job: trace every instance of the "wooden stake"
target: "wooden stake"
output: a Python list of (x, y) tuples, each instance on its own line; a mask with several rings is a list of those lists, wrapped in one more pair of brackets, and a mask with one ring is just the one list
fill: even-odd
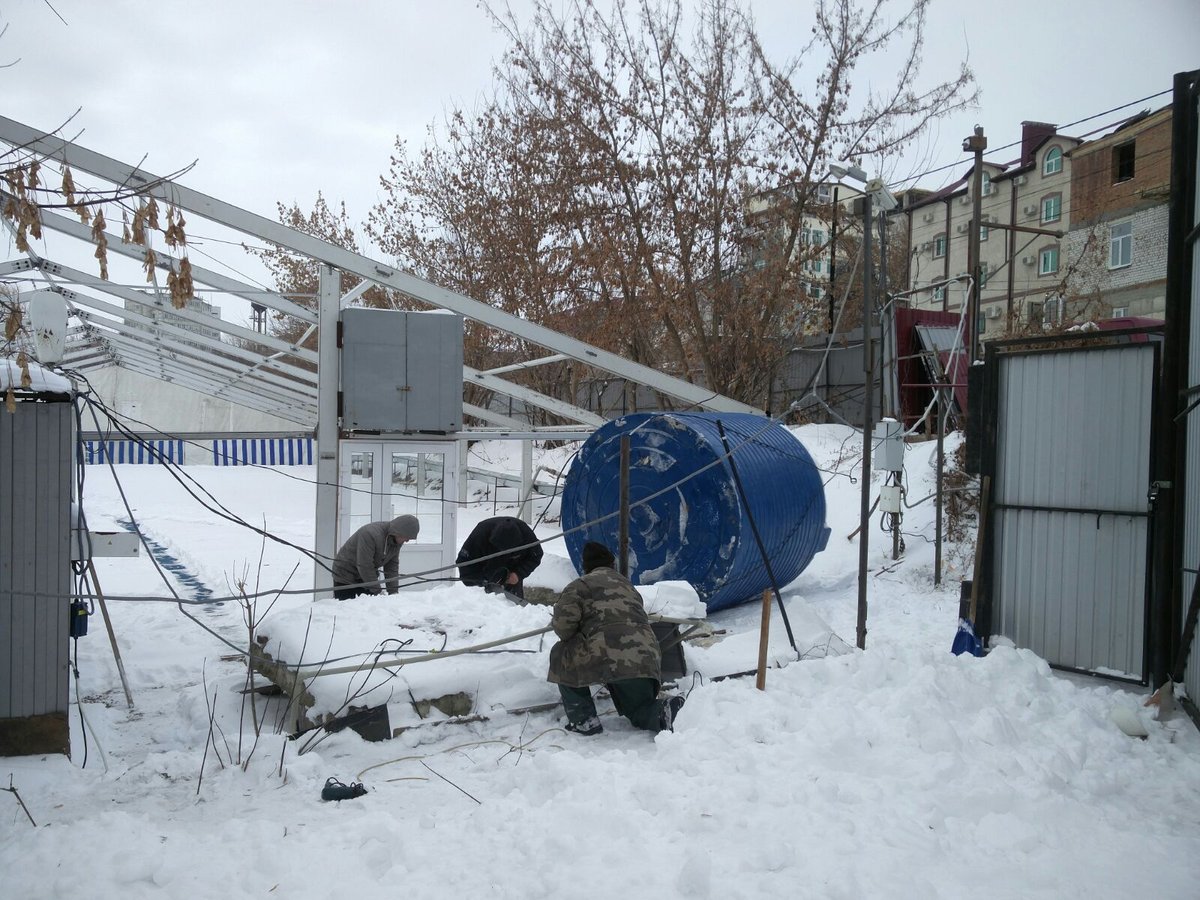
[(768, 648), (772, 591), (766, 588), (763, 593), (759, 653), (756, 686), (758, 690), (765, 690)]
[(95, 591), (106, 628), (129, 709), (135, 707), (125, 672), (121, 655), (115, 634), (99, 582), (97, 573), (91, 558), (86, 562), (91, 581)]

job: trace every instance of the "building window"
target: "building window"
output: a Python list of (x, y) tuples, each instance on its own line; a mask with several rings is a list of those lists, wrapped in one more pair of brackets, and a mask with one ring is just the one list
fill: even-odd
[(1129, 316), (1129, 307), (1125, 306), (1123, 307), (1114, 307), (1112, 311), (1112, 318), (1121, 318)]
[(1041, 205), (1041, 222), (1046, 223), (1055, 222), (1061, 220), (1061, 205), (1062, 201), (1061, 194), (1054, 194), (1043, 198)]
[(1113, 147), (1112, 156), (1113, 182), (1117, 183), (1133, 179), (1135, 172), (1135, 140)]
[(1062, 171), (1063, 163), (1062, 150), (1058, 147), (1051, 147), (1044, 158), (1042, 170), (1043, 176), (1047, 176), (1060, 173)]
[(1031, 301), (1027, 305), (1028, 322), (1031, 324), (1042, 324), (1043, 318), (1043, 306), (1041, 302)]
[(945, 234), (939, 234), (934, 237), (933, 242), (933, 258), (944, 258), (946, 254), (946, 238)]
[(1043, 322), (1047, 325), (1053, 325), (1058, 324), (1061, 318), (1062, 308), (1062, 298), (1046, 300), (1043, 306)]
[(992, 192), (991, 180), (988, 172), (984, 171), (981, 175), (981, 196), (989, 196)]
[(1042, 250), (1039, 255), (1039, 275), (1051, 275), (1057, 273), (1058, 269), (1059, 255), (1059, 251), (1057, 247), (1051, 247)]
[(808, 246), (811, 242), (811, 232), (808, 227), (804, 227), (801, 231), (800, 241), (802, 246)]
[(814, 229), (812, 232), (812, 241), (815, 246), (823, 246), (825, 243), (825, 233), (821, 230)]
[(986, 333), (987, 325), (986, 317), (981, 313), (977, 316), (976, 327), (976, 333), (980, 334)]
[(817, 188), (817, 202), (823, 204), (828, 204), (831, 200), (831, 187), (827, 184), (820, 184)]
[(933, 289), (933, 300), (937, 302), (944, 302), (946, 294), (946, 289), (944, 285)]
[(1126, 222), (1112, 225), (1110, 229), (1110, 251), (1109, 268), (1113, 269), (1131, 266), (1132, 258), (1132, 222)]
[(986, 287), (989, 277), (989, 264), (986, 262), (980, 262), (980, 289)]
[[(988, 240), (989, 230), (988, 226), (985, 224), (981, 224), (980, 229), (980, 238), (979, 238), (981, 242)], [(986, 218), (984, 221), (986, 222)]]

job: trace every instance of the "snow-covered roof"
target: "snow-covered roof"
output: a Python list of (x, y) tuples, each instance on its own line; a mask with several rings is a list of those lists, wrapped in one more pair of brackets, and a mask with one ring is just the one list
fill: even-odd
[(30, 362), (28, 367), (31, 380), (29, 388), (23, 388), (21, 381), (21, 370), (14, 359), (5, 358), (0, 360), (0, 391), (7, 391), (10, 387), (16, 390), (25, 390), (35, 393), (49, 393), (68, 394), (73, 392), (73, 386), (69, 379), (51, 371), (35, 362)]

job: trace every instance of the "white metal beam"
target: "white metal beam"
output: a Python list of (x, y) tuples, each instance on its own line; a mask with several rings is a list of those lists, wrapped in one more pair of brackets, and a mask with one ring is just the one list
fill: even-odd
[[(254, 370), (252, 361), (249, 365), (239, 358), (240, 349), (229, 346), (232, 355), (214, 353), (193, 342), (204, 337), (182, 329), (178, 329), (136, 314), (127, 313), (126, 317), (143, 326), (138, 327), (124, 320), (98, 316), (78, 307), (85, 306), (107, 312), (117, 308), (74, 291), (58, 290), (67, 298), (72, 314), (93, 327), (104, 327), (122, 334), (141, 343), (198, 359), (209, 364), (211, 368), (225, 369), (230, 383), (247, 374), (256, 383), (300, 396), (310, 396), (316, 389), (315, 384), (279, 377), (268, 372)], [(182, 340), (172, 339), (171, 335), (178, 335)]]
[[(192, 263), (191, 270), (193, 281), (248, 301), (266, 306), (310, 324), (318, 321), (314, 312), (289, 300), (276, 292), (252, 286)], [(48, 210), (41, 210), (41, 220), (43, 228), (65, 234), (89, 243), (94, 243), (91, 234), (91, 227), (83, 224), (77, 219)], [(119, 235), (106, 232), (109, 237), (108, 250), (140, 262), (144, 260), (145, 249), (139, 245), (124, 242)], [(179, 261), (165, 254), (156, 254), (156, 267), (166, 272), (178, 272)], [(7, 196), (0, 192), (0, 197)]]
[(281, 386), (274, 383), (255, 382), (251, 385), (235, 385), (230, 379), (239, 372), (234, 363), (196, 354), (193, 348), (145, 338), (135, 330), (124, 326), (116, 327), (107, 320), (95, 319), (95, 328), (109, 327), (115, 330), (117, 334), (106, 334), (105, 338), (112, 339), (115, 346), (122, 349), (137, 348), (154, 357), (176, 362), (185, 368), (191, 367), (211, 378), (214, 385), (213, 397), (228, 399), (222, 394), (236, 392), (240, 395), (248, 394), (274, 400), (280, 403), (309, 408), (313, 406), (313, 395), (291, 386)]
[(517, 371), (566, 360), (570, 358), (564, 354), (555, 354), (519, 363), (492, 368), (485, 370), (485, 374), (496, 375)]
[(757, 409), (530, 322), (322, 240), (136, 168), (82, 146), (0, 116), (0, 141), (62, 162), (68, 159), (75, 170), (84, 171), (117, 185), (139, 191), (233, 229), (302, 254), (314, 260), (396, 290), (425, 303), (448, 310), (646, 386), (696, 406), (712, 410), (760, 413)]
[(138, 302), (179, 319), (185, 320), (204, 328), (214, 330), (284, 352), (312, 363), (316, 363), (316, 353), (273, 337), (226, 321), (218, 317), (201, 314), (186, 308), (177, 309), (161, 296), (108, 282), (95, 276), (50, 260), (40, 260), (36, 267), (48, 275), (122, 297), (127, 292), (132, 293)]
[(320, 379), (318, 387), (316, 435), (316, 472), (314, 550), (317, 557), (314, 561), (314, 591), (326, 592), (333, 588), (332, 572), (321, 561), (331, 562), (336, 553), (339, 482), (339, 445), (337, 400), (339, 392), (339, 349), (335, 340), (340, 305), (338, 296), (339, 272), (324, 264), (319, 270), (318, 308), (320, 319), (318, 334), (319, 369), (326, 375)]
[(526, 403), (580, 423), (600, 427), (606, 420), (581, 407), (549, 397), (533, 389), (522, 386), (464, 365), (464, 381), (477, 384), (487, 389), (521, 400)]
[(529, 427), (527, 423), (518, 420), (469, 403), (463, 402), (463, 412), (473, 417), (495, 425), (508, 428), (525, 429)]
[(274, 414), (299, 423), (310, 425), (315, 411), (310, 401), (275, 395), (267, 391), (256, 391), (244, 388), (228, 388), (224, 374), (214, 374), (210, 369), (193, 361), (176, 359), (173, 355), (160, 353), (115, 334), (108, 334), (98, 338), (112, 345), (120, 358), (118, 365), (125, 366), (132, 361), (139, 361), (144, 367), (157, 368), (163, 379), (189, 386), (213, 396), (222, 396), (216, 392), (221, 389), (229, 395), (222, 398), (234, 403)]

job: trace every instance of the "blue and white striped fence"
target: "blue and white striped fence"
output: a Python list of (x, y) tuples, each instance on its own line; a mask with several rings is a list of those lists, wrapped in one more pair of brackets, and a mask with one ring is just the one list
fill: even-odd
[(110, 461), (117, 464), (160, 464), (163, 460), (179, 463), (183, 463), (184, 453), (184, 440), (149, 440), (145, 441), (125, 440), (90, 440), (84, 442), (84, 458), (86, 464), (106, 464)]
[(213, 464), (223, 466), (252, 465), (313, 465), (314, 438), (258, 438), (254, 439), (217, 439), (212, 441)]

